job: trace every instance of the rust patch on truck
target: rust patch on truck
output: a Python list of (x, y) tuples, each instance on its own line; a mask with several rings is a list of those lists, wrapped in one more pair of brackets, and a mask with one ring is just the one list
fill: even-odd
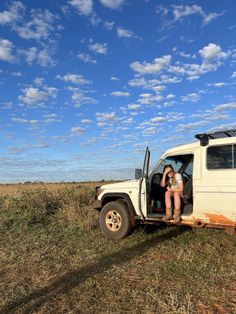
[(205, 213), (206, 219), (207, 217), (209, 219), (208, 223), (213, 224), (217, 224), (231, 226), (236, 226), (236, 222), (235, 222), (232, 220), (219, 213)]

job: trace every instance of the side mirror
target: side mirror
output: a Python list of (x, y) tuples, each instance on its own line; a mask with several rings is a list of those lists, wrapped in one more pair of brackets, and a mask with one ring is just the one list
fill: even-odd
[(141, 178), (142, 178), (142, 169), (135, 169), (135, 179), (137, 179), (137, 180)]

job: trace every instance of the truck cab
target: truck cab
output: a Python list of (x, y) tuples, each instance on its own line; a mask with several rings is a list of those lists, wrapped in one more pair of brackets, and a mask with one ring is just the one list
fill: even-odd
[(198, 141), (170, 149), (164, 153), (151, 172), (149, 168), (150, 152), (148, 148), (146, 150), (141, 178), (133, 180), (105, 185), (96, 188), (96, 209), (100, 211), (100, 227), (105, 236), (112, 239), (117, 239), (125, 237), (137, 223), (147, 224), (164, 223), (171, 225), (174, 224), (174, 220), (166, 222), (162, 220), (165, 215), (165, 196), (166, 188), (160, 185), (162, 177), (164, 166), (171, 164), (175, 171), (181, 174), (184, 185), (183, 194), (181, 200), (181, 222), (177, 225), (188, 225), (197, 228), (209, 227), (225, 229), (227, 233), (232, 234), (236, 231), (236, 130), (224, 130), (226, 131), (211, 132), (199, 134), (195, 136)]

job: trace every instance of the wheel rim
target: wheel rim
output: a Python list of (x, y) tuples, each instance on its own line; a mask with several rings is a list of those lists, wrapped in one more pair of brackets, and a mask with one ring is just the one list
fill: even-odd
[(122, 219), (120, 215), (117, 211), (113, 210), (111, 210), (106, 214), (105, 221), (106, 225), (108, 229), (114, 232), (114, 231), (118, 231), (120, 228), (122, 223)]

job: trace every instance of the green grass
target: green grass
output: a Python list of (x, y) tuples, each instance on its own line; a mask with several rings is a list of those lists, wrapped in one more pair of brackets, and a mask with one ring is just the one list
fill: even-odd
[(53, 192), (45, 189), (22, 193), (14, 197), (7, 195), (1, 197), (0, 222), (0, 297), (0, 313), (236, 313), (236, 237), (226, 235), (223, 231), (208, 229), (194, 232), (190, 229), (181, 227), (154, 228), (142, 227), (138, 228), (127, 238), (117, 241), (111, 241), (104, 238), (98, 227), (98, 217), (92, 208), (93, 186), (84, 190), (81, 186)]

